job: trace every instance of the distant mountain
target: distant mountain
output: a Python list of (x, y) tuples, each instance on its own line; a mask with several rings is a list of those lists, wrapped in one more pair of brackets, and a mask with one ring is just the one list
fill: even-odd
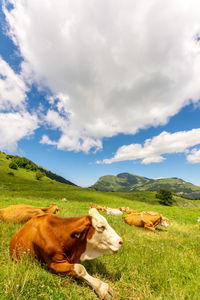
[(98, 181), (93, 185), (90, 187), (96, 189), (94, 190), (108, 191), (125, 192), (129, 192), (133, 191), (132, 189), (134, 186), (134, 190), (137, 186), (142, 186), (152, 181), (149, 179), (145, 177), (138, 176), (128, 173), (122, 173), (115, 176), (111, 175), (107, 175), (100, 177)]
[(168, 178), (152, 179), (127, 173), (121, 173), (116, 176), (108, 175), (100, 177), (98, 181), (90, 187), (96, 190), (104, 191), (123, 192), (133, 192), (148, 191), (155, 192), (161, 189), (161, 188), (166, 189), (185, 197), (192, 199), (200, 199), (200, 187), (194, 185), (179, 178), (173, 177), (175, 178)]
[(13, 162), (20, 168), (24, 169), (28, 172), (34, 172), (38, 170), (39, 170), (43, 173), (49, 178), (58, 182), (70, 185), (75, 185), (75, 184), (68, 180), (46, 169), (41, 166), (38, 165), (25, 157), (21, 157), (16, 155), (10, 155), (3, 152), (0, 152), (2, 160), (4, 159), (5, 162), (5, 158), (8, 163)]

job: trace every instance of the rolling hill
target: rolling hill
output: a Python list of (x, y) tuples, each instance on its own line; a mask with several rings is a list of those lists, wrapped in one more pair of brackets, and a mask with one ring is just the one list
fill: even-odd
[[(29, 177), (28, 173), (32, 176), (38, 170), (43, 173), (47, 177), (58, 182), (70, 185), (75, 185), (75, 184), (68, 180), (40, 166), (28, 159), (24, 157), (22, 157), (15, 155), (10, 155), (3, 152), (0, 152), (0, 167), (5, 169), (6, 168), (7, 169), (7, 173), (11, 175), (11, 174), (15, 175), (20, 174), (20, 169), (24, 169), (26, 172), (27, 177)], [(9, 166), (11, 162), (15, 164), (17, 164), (18, 169), (14, 171), (13, 169), (9, 168)]]
[(90, 187), (96, 190), (102, 191), (123, 192), (155, 192), (161, 189), (166, 189), (178, 194), (187, 198), (194, 199), (200, 199), (200, 187), (176, 177), (172, 178), (151, 179), (144, 177), (135, 175), (128, 173), (121, 173), (116, 176), (108, 175), (100, 177), (98, 181)]

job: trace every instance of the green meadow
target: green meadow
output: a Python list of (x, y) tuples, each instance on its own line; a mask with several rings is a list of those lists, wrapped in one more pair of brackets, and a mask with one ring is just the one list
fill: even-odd
[[(108, 283), (115, 292), (115, 299), (159, 299), (196, 300), (200, 299), (200, 226), (196, 219), (200, 216), (200, 201), (187, 200), (176, 196), (176, 203), (171, 207), (160, 206), (153, 192), (125, 193), (98, 192), (91, 189), (85, 189), (56, 182), (44, 176), (41, 180), (36, 180), (34, 172), (23, 169), (13, 170), (8, 168), (9, 161), (0, 153), (0, 209), (12, 204), (18, 204), (22, 203), (37, 206), (48, 206), (55, 202), (62, 211), (59, 215), (65, 217), (87, 215), (89, 208), (89, 202), (115, 208), (125, 206), (141, 211), (157, 211), (171, 220), (168, 228), (158, 228), (155, 233), (125, 224), (123, 217), (103, 214), (110, 224), (123, 239), (123, 247), (117, 254), (113, 255), (106, 254), (92, 261), (82, 262), (91, 275)], [(98, 299), (92, 289), (85, 283), (70, 277), (64, 277), (51, 273), (46, 266), (40, 264), (30, 257), (26, 257), (21, 261), (16, 263), (11, 260), (9, 254), (9, 243), (12, 236), (22, 225), (0, 222), (0, 299), (74, 299)], [(67, 202), (61, 200), (65, 197)], [(12, 170), (13, 174), (9, 174)]]

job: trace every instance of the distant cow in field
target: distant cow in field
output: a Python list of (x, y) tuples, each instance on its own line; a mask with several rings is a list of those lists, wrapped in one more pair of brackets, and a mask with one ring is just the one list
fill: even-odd
[(130, 207), (121, 207), (120, 210), (124, 212), (124, 211), (128, 213), (128, 214), (132, 213), (136, 213), (138, 211), (128, 208)]
[(121, 208), (106, 208), (106, 210), (105, 210), (107, 214), (116, 215), (123, 215), (123, 212), (119, 209)]
[(197, 221), (200, 222), (200, 216)]
[(40, 215), (45, 213), (52, 214), (56, 214), (56, 212), (61, 212), (61, 211), (57, 206), (56, 204), (52, 204), (51, 206), (47, 207), (35, 207), (30, 205), (20, 204), (18, 205), (11, 205), (6, 208), (0, 209), (0, 220), (2, 220), (6, 222), (11, 222), (20, 223), (25, 222), (32, 218), (32, 217)]
[(113, 254), (117, 252), (122, 247), (122, 240), (110, 226), (106, 220), (94, 207), (89, 210), (89, 215), (81, 217), (62, 218), (55, 215), (50, 214), (34, 217), (20, 228), (11, 239), (10, 246), (10, 253), (13, 258), (20, 259), (25, 253), (29, 253), (40, 261), (47, 264), (51, 271), (65, 275), (69, 275), (85, 281), (94, 289), (101, 299), (110, 299), (110, 295), (112, 295), (112, 290), (107, 283), (104, 282), (89, 275), (83, 265), (79, 264), (80, 261), (89, 260), (96, 258), (106, 252)]
[(151, 212), (143, 212), (141, 213), (132, 213), (124, 217), (126, 223), (130, 225), (133, 225), (139, 227), (143, 227), (149, 230), (154, 231), (155, 231), (156, 227), (159, 225), (166, 227), (168, 227), (168, 224), (169, 220), (161, 215)]
[(90, 206), (93, 208), (97, 208), (95, 209), (100, 210), (106, 212), (107, 214), (118, 215), (122, 215), (123, 213), (121, 209), (122, 208), (115, 208), (103, 207), (99, 205), (94, 204), (90, 204)]
[(106, 209), (106, 207), (102, 207), (102, 206), (90, 203), (90, 207), (93, 208), (94, 208), (98, 210), (105, 211)]
[(127, 207), (113, 208), (106, 207), (108, 208), (104, 208), (104, 210), (107, 214), (118, 215), (123, 215), (123, 212), (126, 212), (130, 214), (130, 213), (134, 213), (137, 211), (132, 209), (131, 209)]

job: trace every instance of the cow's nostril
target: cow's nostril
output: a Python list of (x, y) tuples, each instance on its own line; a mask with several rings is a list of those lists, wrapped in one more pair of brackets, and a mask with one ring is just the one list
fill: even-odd
[(119, 245), (122, 245), (124, 243), (121, 241), (119, 241)]

